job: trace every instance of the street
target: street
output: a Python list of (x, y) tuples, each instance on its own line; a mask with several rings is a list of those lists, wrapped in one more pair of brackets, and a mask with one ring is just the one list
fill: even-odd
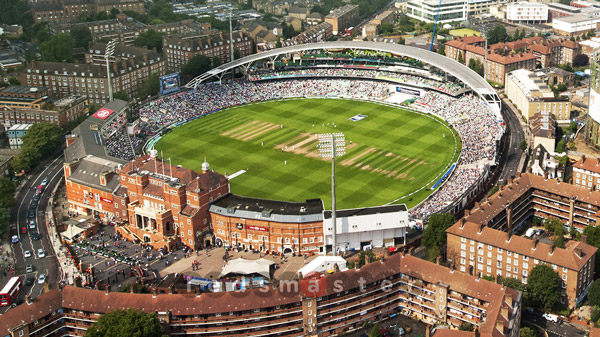
[(503, 104), (503, 114), (509, 135), (508, 153), (506, 155), (506, 159), (505, 164), (500, 175), (500, 179), (507, 181), (507, 179), (515, 175), (518, 170), (522, 152), (519, 145), (524, 138), (524, 132), (521, 124), (520, 117), (515, 114), (507, 104)]
[[(18, 235), (19, 243), (12, 245), (12, 256), (14, 263), (14, 275), (23, 276), (24, 280), (29, 277), (35, 277), (35, 282), (30, 286), (24, 286), (17, 299), (24, 299), (25, 295), (29, 294), (33, 297), (39, 296), (43, 290), (43, 284), (38, 284), (37, 280), (40, 274), (45, 274), (48, 282), (53, 286), (57, 284), (61, 277), (59, 273), (58, 262), (48, 236), (48, 230), (46, 226), (46, 216), (45, 212), (51, 192), (60, 180), (63, 170), (63, 158), (61, 154), (40, 168), (23, 182), (15, 198), (16, 204), (11, 210), (9, 236)], [(46, 177), (49, 181), (41, 196), (36, 210), (35, 229), (29, 229), (28, 210), (37, 188)], [(30, 233), (36, 230), (41, 236), (40, 240), (34, 241)], [(41, 248), (45, 251), (45, 257), (40, 258), (37, 251)], [(33, 266), (33, 271), (28, 273), (24, 270), (28, 264)], [(32, 253), (31, 257), (25, 258), (24, 253), (27, 249)], [(2, 286), (11, 275), (2, 276)], [(21, 227), (27, 227), (27, 233), (21, 233)], [(1, 308), (0, 313), (4, 312), (9, 308)]]
[(572, 325), (568, 322), (564, 322), (560, 324), (548, 321), (542, 317), (542, 312), (537, 312), (531, 313), (526, 310), (523, 310), (522, 323), (521, 325), (525, 324), (530, 323), (535, 326), (537, 326), (545, 330), (548, 335), (547, 337), (583, 337), (586, 335), (586, 331), (584, 331)]

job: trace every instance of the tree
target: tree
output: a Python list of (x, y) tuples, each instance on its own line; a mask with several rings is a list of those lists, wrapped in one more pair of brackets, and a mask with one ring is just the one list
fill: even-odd
[(555, 307), (560, 302), (561, 298), (562, 281), (556, 272), (550, 266), (543, 264), (535, 266), (531, 271), (528, 281), (528, 288), (532, 299), (539, 304), (543, 306), (545, 310), (549, 310)]
[(154, 313), (149, 314), (133, 309), (123, 310), (117, 309), (101, 316), (96, 323), (92, 324), (85, 334), (86, 337), (107, 337), (116, 336), (145, 337), (160, 337), (165, 335), (159, 322)]
[(289, 39), (295, 36), (296, 34), (296, 33), (292, 25), (289, 25), (284, 22), (282, 24), (282, 30), (283, 36), (285, 39)]
[(394, 25), (390, 23), (382, 23), (380, 29), (382, 34), (387, 35), (392, 34), (394, 29)]
[(8, 208), (0, 208), (0, 234), (4, 234), (8, 231), (10, 215), (9, 210)]
[(74, 41), (70, 34), (66, 33), (60, 33), (51, 37), (48, 41), (41, 43), (39, 47), (42, 58), (43, 61), (52, 62), (63, 62), (61, 61), (74, 62), (73, 49), (75, 45)]
[(522, 282), (515, 278), (509, 277), (502, 277), (500, 281), (500, 284), (507, 287), (517, 290), (521, 291), (525, 291), (526, 290), (526, 286)]
[(556, 147), (555, 152), (560, 153), (566, 152), (565, 151), (565, 141), (566, 140), (562, 139), (557, 143)]
[(507, 41), (508, 37), (508, 35), (504, 26), (500, 24), (498, 24), (492, 29), (488, 32), (488, 44), (494, 44)]
[(83, 26), (73, 28), (70, 32), (71, 37), (74, 39), (74, 46), (77, 47), (82, 47), (86, 49), (86, 51), (89, 47), (89, 44), (92, 40), (92, 36), (90, 31), (87, 27)]
[(464, 60), (462, 55), (463, 54), (459, 52), (458, 55), (457, 63), (458, 62), (462, 64), (464, 64)]
[(520, 38), (520, 33), (518, 28), (516, 30), (515, 28), (513, 39), (512, 37), (513, 41), (519, 40)]
[(113, 98), (115, 99), (119, 99), (125, 101), (129, 101), (129, 99), (128, 94), (124, 91), (120, 90), (122, 91), (118, 91), (113, 94)]
[(63, 142), (62, 131), (58, 125), (51, 123), (38, 123), (29, 128), (26, 134), (23, 138), (22, 149), (31, 148), (37, 149), (41, 157), (46, 157), (50, 155), (60, 148)]
[(327, 15), (329, 13), (323, 9), (324, 8), (317, 4), (315, 4), (311, 9), (311, 13), (314, 12), (315, 12), (319, 13), (323, 15)]
[(474, 328), (473, 324), (469, 323), (464, 323), (459, 326), (459, 330), (464, 331), (473, 331), (474, 329)]
[(211, 60), (209, 57), (202, 55), (196, 55), (190, 59), (186, 65), (182, 69), (181, 74), (185, 76), (190, 78), (190, 79), (200, 75), (211, 69)]
[(468, 67), (477, 73), (481, 76), (483, 76), (483, 66), (480, 60), (472, 58), (469, 60)]
[(135, 45), (139, 47), (145, 47), (152, 50), (155, 49), (158, 53), (162, 53), (163, 46), (162, 43), (162, 34), (151, 29), (139, 35), (135, 40)]
[(519, 38), (522, 39), (526, 37), (527, 36), (525, 28), (523, 28), (520, 34)]
[(16, 156), (12, 159), (11, 166), (14, 172), (24, 172), (29, 171), (41, 158), (41, 154), (34, 148), (29, 147), (25, 148), (22, 148), (21, 152)]
[(16, 78), (15, 77), (11, 77), (10, 79), (9, 77), (9, 83), (10, 85), (14, 85), (16, 86), (21, 85), (20, 81)]
[(527, 144), (526, 140), (522, 140), (520, 144), (520, 147), (523, 152), (527, 149)]
[(520, 330), (520, 337), (538, 337), (538, 333), (533, 328), (529, 327), (522, 327)]
[(589, 289), (588, 294), (588, 299), (590, 303), (590, 305), (595, 306), (600, 306), (600, 281), (596, 280)]
[(138, 90), (138, 98), (145, 98), (148, 96), (153, 96), (158, 94), (160, 88), (159, 85), (159, 77), (157, 73), (153, 73), (153, 74), (149, 76), (148, 80), (144, 83), (141, 84), (141, 89)]
[(434, 214), (429, 218), (429, 220), (427, 227), (423, 233), (422, 243), (426, 250), (429, 251), (437, 249), (438, 251), (443, 252), (445, 251), (446, 239), (446, 229), (454, 224), (454, 218), (452, 214), (448, 213), (440, 213)]
[(15, 187), (14, 183), (10, 180), (6, 178), (0, 178), (0, 208), (8, 208), (13, 207), (15, 203), (14, 192), (15, 194)]
[(446, 55), (445, 52), (444, 44), (443, 46), (441, 43), (437, 50), (437, 53), (444, 56)]
[(212, 59), (212, 67), (215, 68), (221, 65), (221, 60), (218, 56), (214, 56)]
[(579, 54), (573, 58), (573, 65), (574, 67), (578, 67), (587, 66), (589, 63), (589, 57), (585, 54)]
[(381, 331), (381, 329), (378, 323), (376, 323), (372, 328), (369, 334), (369, 337), (382, 337), (383, 335)]
[(553, 241), (554, 245), (559, 248), (565, 248), (565, 242), (564, 235), (556, 235), (555, 239)]

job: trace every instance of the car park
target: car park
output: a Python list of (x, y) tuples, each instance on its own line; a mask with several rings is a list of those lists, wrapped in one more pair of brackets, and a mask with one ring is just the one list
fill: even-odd
[(46, 275), (44, 274), (42, 274), (38, 276), (38, 284), (44, 284), (46, 280)]
[(38, 254), (39, 258), (41, 258), (45, 257), (45, 253), (43, 249), (41, 248), (38, 249)]
[(24, 253), (24, 257), (27, 258), (31, 257), (32, 255), (30, 250), (25, 250)]
[(31, 265), (27, 265), (26, 268), (26, 272), (28, 273), (33, 272), (33, 265), (29, 264)]

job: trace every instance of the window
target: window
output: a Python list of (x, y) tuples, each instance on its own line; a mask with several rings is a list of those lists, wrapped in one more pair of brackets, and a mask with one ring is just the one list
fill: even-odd
[(497, 248), (497, 253), (502, 253), (503, 252), (502, 248)]
[(461, 250), (466, 250), (466, 244), (461, 244)]
[(465, 237), (461, 237), (461, 242), (466, 243), (467, 239)]
[(565, 267), (562, 268), (563, 272), (563, 273), (567, 273), (568, 269)]

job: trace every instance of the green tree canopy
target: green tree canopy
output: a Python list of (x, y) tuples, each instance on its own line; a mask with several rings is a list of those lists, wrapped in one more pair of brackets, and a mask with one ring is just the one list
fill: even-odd
[(58, 125), (51, 123), (39, 123), (33, 125), (27, 132), (23, 139), (22, 148), (32, 148), (37, 149), (42, 157), (45, 157), (51, 154), (61, 146), (63, 141), (62, 136), (62, 131)]
[(520, 330), (520, 337), (538, 337), (538, 334), (536, 330), (530, 327), (522, 327)]
[(37, 149), (29, 147), (25, 147), (27, 148), (22, 148), (21, 152), (16, 156), (12, 159), (11, 165), (14, 172), (28, 171), (41, 159), (41, 155)]
[(119, 99), (125, 101), (129, 101), (129, 97), (127, 93), (126, 92), (121, 90), (122, 91), (118, 91), (113, 94), (113, 98), (115, 99)]
[(600, 306), (600, 281), (596, 280), (589, 289), (588, 294), (588, 299), (590, 303), (590, 305), (595, 306)]
[(9, 208), (15, 205), (15, 200), (14, 195), (15, 191), (15, 186), (13, 182), (9, 179), (5, 178), (0, 178), (0, 208)]
[(437, 214), (433, 214), (429, 219), (427, 227), (423, 233), (422, 243), (428, 253), (432, 250), (436, 250), (441, 252), (445, 251), (446, 240), (447, 236), (445, 230), (454, 224), (454, 218), (452, 214), (448, 213), (439, 213)]
[(209, 57), (202, 55), (196, 55), (189, 60), (187, 64), (183, 67), (181, 73), (190, 79), (200, 75), (211, 69), (211, 60)]
[(153, 96), (158, 94), (160, 89), (159, 84), (159, 77), (157, 73), (153, 73), (153, 74), (149, 76), (148, 80), (144, 83), (141, 84), (141, 88), (138, 91), (138, 98), (145, 98), (148, 96)]
[(376, 323), (372, 328), (369, 334), (369, 337), (382, 337), (383, 335), (380, 328), (379, 323)]
[(92, 40), (92, 36), (90, 31), (87, 27), (83, 26), (79, 26), (81, 27), (76, 27), (71, 30), (70, 34), (74, 41), (74, 46), (77, 47), (82, 47), (86, 49), (86, 51), (89, 47), (89, 44)]
[(70, 34), (66, 33), (60, 33), (53, 36), (47, 41), (40, 44), (39, 49), (42, 56), (42, 61), (55, 62), (61, 62), (64, 60), (68, 62), (74, 62), (73, 49), (75, 44), (73, 39)]
[(556, 272), (549, 266), (544, 264), (541, 264), (536, 266), (531, 270), (528, 281), (528, 288), (531, 298), (536, 302), (541, 305), (547, 310), (554, 308), (561, 300), (562, 281)]
[(163, 46), (162, 43), (162, 34), (151, 29), (139, 35), (135, 40), (135, 45), (139, 47), (145, 47), (148, 49), (156, 49), (157, 53), (162, 53)]
[(458, 53), (458, 57), (457, 62), (462, 63), (460, 64), (464, 64), (464, 57), (463, 59), (462, 53)]
[(504, 26), (504, 25), (499, 24), (489, 31), (488, 32), (488, 44), (495, 44), (501, 42), (506, 42), (508, 38), (508, 35)]
[(165, 335), (159, 322), (154, 313), (149, 314), (133, 309), (123, 310), (117, 309), (101, 316), (96, 323), (92, 324), (86, 332), (85, 337), (92, 337), (161, 337)]

